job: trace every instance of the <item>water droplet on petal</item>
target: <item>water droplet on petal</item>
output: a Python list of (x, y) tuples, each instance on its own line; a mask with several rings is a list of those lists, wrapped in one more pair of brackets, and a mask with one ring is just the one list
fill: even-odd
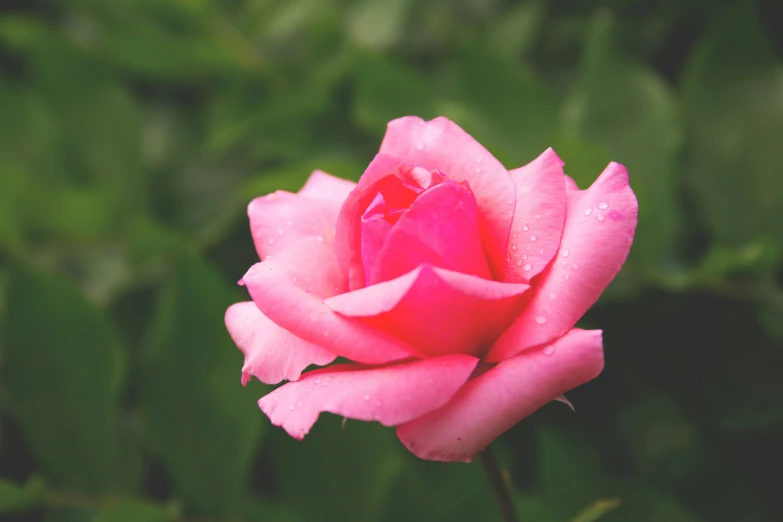
[(481, 173), (481, 169), (480, 168), (476, 168), (476, 173), (479, 174)]
[(509, 205), (513, 204), (513, 200), (509, 199), (508, 202)]
[(530, 228), (526, 225), (524, 226), (523, 227), (523, 231), (528, 231), (529, 229)]
[(532, 266), (529, 264), (525, 264), (523, 268), (524, 268), (525, 271), (529, 271), (532, 270)]
[(275, 242), (276, 241), (272, 238), (271, 237), (268, 241), (269, 246), (270, 245), (273, 245)]
[(314, 384), (318, 385), (319, 383), (320, 385), (321, 380), (322, 379), (318, 378), (314, 381)]
[(598, 216), (597, 214), (597, 220), (600, 222), (604, 221), (604, 216), (599, 214)]
[(585, 216), (589, 216), (593, 211), (593, 209), (592, 208), (588, 208), (584, 210), (584, 214)]
[(316, 238), (318, 242), (323, 242), (323, 237), (321, 236), (317, 236), (317, 238)]
[(287, 221), (284, 223), (288, 226), (293, 226), (293, 221), (289, 221), (291, 220)]
[(514, 236), (515, 238), (518, 237), (518, 232), (514, 232), (513, 234), (513, 238)]
[(554, 354), (555, 353), (555, 349), (554, 345), (548, 345), (543, 349), (543, 353), (546, 355), (550, 356)]
[(296, 277), (292, 277), (292, 281), (295, 282), (297, 281), (297, 278)]
[(537, 214), (533, 217), (536, 219), (541, 219), (541, 215), (539, 214)]
[(482, 157), (478, 157), (476, 160), (477, 163), (481, 163), (483, 160), (483, 158)]
[(290, 410), (288, 411), (293, 411), (295, 407), (294, 406), (292, 403), (291, 405), (289, 405), (288, 409)]
[(303, 401), (302, 403), (301, 401), (297, 403), (297, 407), (300, 408), (304, 407), (303, 406)]
[(512, 244), (512, 250), (517, 250), (517, 245), (514, 241)]
[(537, 239), (537, 237), (533, 235), (533, 236), (530, 237), (530, 241), (535, 242)]
[(555, 300), (557, 296), (558, 295), (554, 292), (550, 292), (552, 293), (549, 293), (549, 299), (551, 300)]
[(562, 257), (568, 257), (570, 256), (570, 252), (569, 249), (565, 248), (567, 249), (563, 249), (562, 254), (561, 252)]
[(543, 255), (544, 254), (544, 250), (543, 249), (539, 249), (539, 254)]
[(604, 210), (608, 208), (608, 203), (604, 202), (600, 202), (598, 206), (599, 209)]
[(517, 266), (522, 266), (523, 262), (522, 260), (518, 260), (517, 262)]
[(368, 394), (364, 394), (362, 397), (363, 400), (368, 401), (370, 400), (370, 396)]
[(536, 316), (535, 320), (537, 324), (543, 325), (547, 323), (547, 321), (548, 321), (546, 317), (542, 315), (538, 315), (540, 316)]
[(578, 265), (576, 264), (572, 264), (572, 268), (574, 269), (578, 269)]
[(416, 145), (416, 149), (420, 151), (424, 149), (424, 144), (422, 142), (418, 142)]

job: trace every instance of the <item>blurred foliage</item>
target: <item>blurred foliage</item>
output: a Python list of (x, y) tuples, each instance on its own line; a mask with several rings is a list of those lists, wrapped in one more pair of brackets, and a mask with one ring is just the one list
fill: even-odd
[(61, 522), (296, 521), (498, 520), (497, 509), (478, 465), (422, 463), (407, 453), (389, 428), (325, 416), (302, 443), (271, 427), (254, 403), (268, 388), (239, 385), (241, 358), (221, 324), (224, 308), (243, 294), (231, 286), (256, 259), (243, 211), (251, 197), (278, 189), (296, 190), (315, 167), (356, 180), (376, 150), (387, 121), (400, 115), (448, 116), (472, 134), (510, 168), (528, 162), (553, 145), (580, 186), (587, 187), (611, 159), (627, 165), (640, 205), (638, 233), (629, 263), (582, 324), (605, 329), (607, 368), (601, 378), (569, 394), (578, 415), (554, 403), (502, 436), (496, 444), (522, 519), (545, 522), (774, 521), (783, 519), (783, 502), (773, 480), (783, 463), (774, 458), (783, 434), (783, 266), (783, 24), (778, 3), (740, 1), (572, 3), (561, 0), (166, 0), (77, 0), (53, 2), (15, 0), (0, 5), (0, 520)]

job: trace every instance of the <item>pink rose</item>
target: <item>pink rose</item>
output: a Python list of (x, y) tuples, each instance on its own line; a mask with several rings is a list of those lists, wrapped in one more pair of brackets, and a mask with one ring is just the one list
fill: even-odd
[[(253, 265), (242, 280), (254, 301), (235, 304), (225, 313), (228, 331), (245, 356), (242, 383), (254, 376), (268, 384), (291, 381), (260, 399), (259, 406), (272, 422), (301, 440), (322, 412), (395, 426), (401, 442), (419, 458), (446, 461), (469, 461), (499, 435), (548, 402), (599, 375), (604, 365), (601, 332), (572, 328), (622, 267), (631, 245), (637, 220), (637, 203), (623, 166), (612, 162), (588, 190), (580, 190), (562, 170), (563, 163), (551, 148), (527, 165), (510, 171), (457, 125), (442, 117), (427, 122), (415, 116), (391, 121), (379, 152), (356, 184), (316, 171), (297, 194), (280, 191), (251, 201), (248, 211), (253, 238), (262, 262)], [(340, 356), (352, 361), (301, 374), (311, 364), (326, 366)]]

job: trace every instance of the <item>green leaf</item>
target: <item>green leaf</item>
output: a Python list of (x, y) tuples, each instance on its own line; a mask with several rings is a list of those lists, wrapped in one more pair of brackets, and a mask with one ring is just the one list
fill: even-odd
[(460, 50), (453, 65), (453, 83), (456, 93), (453, 100), (468, 112), (460, 121), (463, 127), (509, 168), (516, 168), (533, 160), (551, 145), (557, 128), (557, 115), (559, 101), (554, 93), (531, 71), (521, 66), (517, 62), (475, 46), (470, 46)]
[(340, 417), (324, 414), (303, 442), (292, 439), (279, 428), (275, 428), (274, 439), (270, 444), (276, 475), (279, 481), (280, 493), (285, 504), (298, 507), (304, 520), (339, 520), (349, 522), (370, 522), (378, 520), (397, 504), (397, 497), (392, 494), (391, 488), (405, 465), (404, 450), (397, 441), (394, 430), (375, 423), (348, 421), (343, 428)]
[(45, 484), (42, 478), (38, 477), (33, 477), (27, 481), (25, 485), (21, 486), (9, 481), (0, 479), (0, 514), (26, 510), (39, 504), (43, 496)]
[(783, 239), (783, 197), (783, 178), (780, 174), (781, 157), (780, 138), (783, 133), (783, 67), (765, 37), (765, 33), (751, 2), (741, 2), (717, 12), (700, 39), (683, 74), (682, 91), (689, 141), (685, 172), (710, 231), (720, 240), (730, 244), (742, 244), (765, 232)]
[(67, 281), (21, 268), (11, 271), (7, 302), (14, 305), (7, 307), (2, 335), (2, 364), (0, 375), (10, 413), (22, 427), (26, 440), (46, 476), (56, 483), (86, 491), (98, 492), (110, 489), (118, 472), (116, 468), (116, 412), (124, 370), (124, 356), (117, 333), (103, 315), (96, 310)]
[[(682, 140), (677, 103), (674, 93), (654, 71), (624, 55), (614, 40), (614, 21), (608, 13), (600, 12), (592, 19), (588, 32), (578, 80), (565, 111), (564, 131), (568, 139), (582, 141), (603, 147), (612, 155), (612, 159), (625, 165), (629, 172), (630, 182), (639, 202), (639, 222), (631, 256), (652, 263), (670, 260), (677, 239), (680, 220), (675, 200), (676, 155)], [(589, 177), (594, 180), (606, 164)]]
[(226, 308), (240, 298), (239, 293), (226, 284), (212, 268), (197, 258), (183, 257), (174, 267), (160, 296), (144, 357), (140, 388), (140, 395), (146, 431), (153, 449), (160, 455), (172, 479), (176, 490), (194, 511), (212, 515), (231, 515), (241, 510), (249, 471), (261, 434), (261, 415), (255, 403), (257, 396), (239, 385), (242, 356), (231, 340), (222, 321)]
[(367, 54), (358, 57), (355, 72), (355, 83), (356, 93), (353, 106), (353, 116), (358, 125), (380, 136), (384, 133), (388, 122), (396, 118), (408, 115), (415, 115), (427, 119), (438, 116), (438, 96), (434, 88), (416, 71), (398, 62), (383, 57)]
[(537, 456), (535, 493), (563, 517), (572, 517), (596, 498), (615, 497), (614, 489), (603, 476), (597, 451), (576, 435), (567, 435), (548, 426), (542, 426), (537, 433)]
[(93, 520), (93, 522), (165, 522), (174, 520), (176, 513), (172, 513), (170, 508), (154, 504), (145, 501), (133, 500), (131, 501), (125, 501), (119, 504), (101, 510)]
[(601, 499), (594, 502), (587, 507), (571, 520), (571, 522), (593, 522), (601, 518), (608, 513), (618, 508), (622, 502), (619, 498), (613, 498), (609, 499)]

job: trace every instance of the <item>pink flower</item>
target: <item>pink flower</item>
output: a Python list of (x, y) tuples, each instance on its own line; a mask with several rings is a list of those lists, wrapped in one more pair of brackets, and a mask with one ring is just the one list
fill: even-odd
[[(316, 170), (298, 193), (277, 192), (251, 201), (248, 211), (255, 247), (261, 259), (242, 279), (254, 301), (235, 304), (226, 313), (227, 330), (245, 355), (242, 383), (254, 376), (268, 384), (291, 381), (260, 399), (259, 406), (275, 425), (282, 426), (292, 437), (303, 439), (323, 411), (395, 427), (402, 443), (419, 458), (446, 461), (469, 461), (499, 435), (548, 402), (599, 375), (604, 365), (601, 332), (572, 328), (622, 267), (632, 243), (637, 217), (637, 203), (623, 166), (612, 162), (588, 190), (580, 190), (562, 170), (563, 163), (551, 148), (527, 165), (508, 172), (486, 149), (451, 121), (441, 117), (427, 122), (413, 116), (391, 121), (379, 152), (356, 185)], [(339, 356), (354, 361), (302, 373), (308, 365), (326, 366)]]

